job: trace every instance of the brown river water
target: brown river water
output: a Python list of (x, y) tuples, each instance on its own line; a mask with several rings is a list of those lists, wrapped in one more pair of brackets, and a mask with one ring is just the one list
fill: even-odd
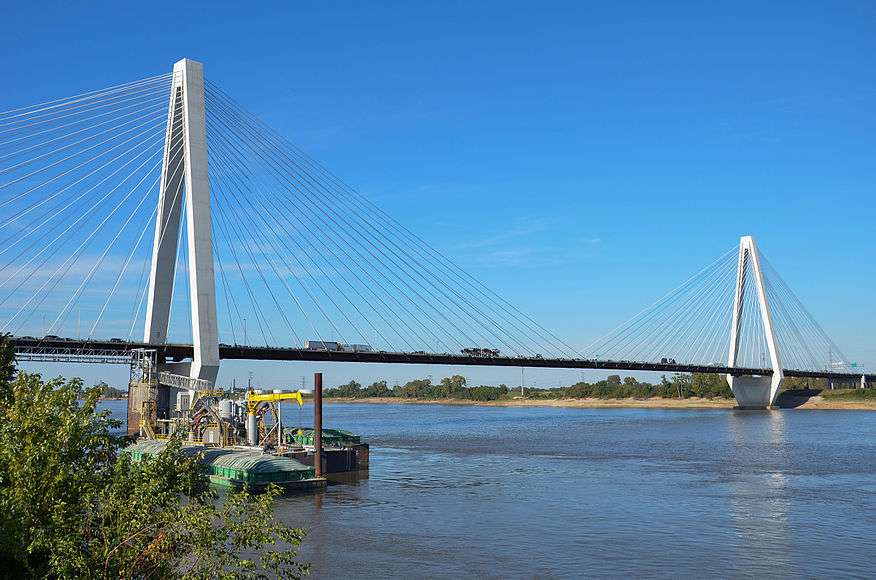
[[(310, 529), (300, 554), (312, 564), (315, 578), (460, 577), (496, 578), (651, 577), (872, 577), (876, 548), (876, 412), (793, 410), (757, 412), (716, 409), (611, 409), (509, 408), (434, 405), (330, 404), (325, 406), (325, 425), (359, 432), (372, 446), (370, 472), (330, 486), (324, 493), (283, 498), (276, 505), (277, 515), (287, 523)], [(297, 412), (289, 408), (283, 416), (293, 418)]]

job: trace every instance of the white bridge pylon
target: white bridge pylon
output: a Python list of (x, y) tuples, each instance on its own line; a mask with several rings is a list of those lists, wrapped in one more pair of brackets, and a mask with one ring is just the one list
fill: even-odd
[(193, 360), (187, 373), (191, 378), (215, 382), (219, 367), (218, 334), (212, 238), (210, 185), (208, 177), (203, 64), (184, 58), (174, 65), (169, 107), (148, 294), (144, 342), (152, 344), (164, 344), (167, 339), (177, 255), (184, 187), (186, 205), (191, 315), (193, 340)]
[[(760, 258), (754, 236), (743, 236), (740, 240), (737, 273), (728, 360), (727, 367), (736, 367), (740, 351), (744, 306), (746, 300), (757, 299), (772, 370), (772, 376), (739, 376), (727, 375), (727, 380), (740, 408), (749, 409), (761, 409), (773, 406), (784, 377), (778, 344), (764, 281)], [(746, 296), (746, 279), (749, 275), (753, 276), (757, 296)]]

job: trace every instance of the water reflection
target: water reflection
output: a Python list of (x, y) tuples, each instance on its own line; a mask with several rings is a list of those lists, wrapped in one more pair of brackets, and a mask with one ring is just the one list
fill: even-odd
[(358, 485), (363, 482), (366, 482), (369, 478), (369, 472), (368, 469), (350, 472), (328, 474), (326, 477), (330, 485)]
[(730, 474), (730, 500), (732, 504), (737, 556), (740, 571), (753, 573), (765, 566), (772, 574), (782, 576), (795, 574), (794, 563), (789, 556), (790, 541), (788, 516), (790, 507), (790, 493), (787, 475), (788, 464), (785, 414), (781, 411), (749, 411), (735, 410), (728, 415), (729, 426), (730, 452), (734, 456), (735, 473)]

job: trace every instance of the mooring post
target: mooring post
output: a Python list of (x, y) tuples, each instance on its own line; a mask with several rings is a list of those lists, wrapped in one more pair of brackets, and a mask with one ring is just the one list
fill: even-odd
[(322, 430), (322, 373), (318, 372), (314, 374), (314, 457), (315, 477), (322, 477), (322, 442), (321, 438)]

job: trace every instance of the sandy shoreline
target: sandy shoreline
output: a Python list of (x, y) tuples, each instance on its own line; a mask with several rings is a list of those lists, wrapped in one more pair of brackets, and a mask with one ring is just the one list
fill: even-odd
[[(326, 403), (421, 404), (463, 405), (498, 407), (549, 407), (572, 408), (639, 408), (670, 409), (732, 409), (737, 405), (734, 399), (707, 399), (703, 398), (671, 399), (656, 398), (642, 399), (554, 399), (550, 400), (522, 399), (483, 402), (457, 399), (402, 399), (390, 397), (354, 398), (325, 398)], [(808, 398), (800, 397), (789, 398), (780, 401), (780, 407), (790, 409), (876, 410), (876, 401), (855, 400), (831, 400), (818, 396)]]

